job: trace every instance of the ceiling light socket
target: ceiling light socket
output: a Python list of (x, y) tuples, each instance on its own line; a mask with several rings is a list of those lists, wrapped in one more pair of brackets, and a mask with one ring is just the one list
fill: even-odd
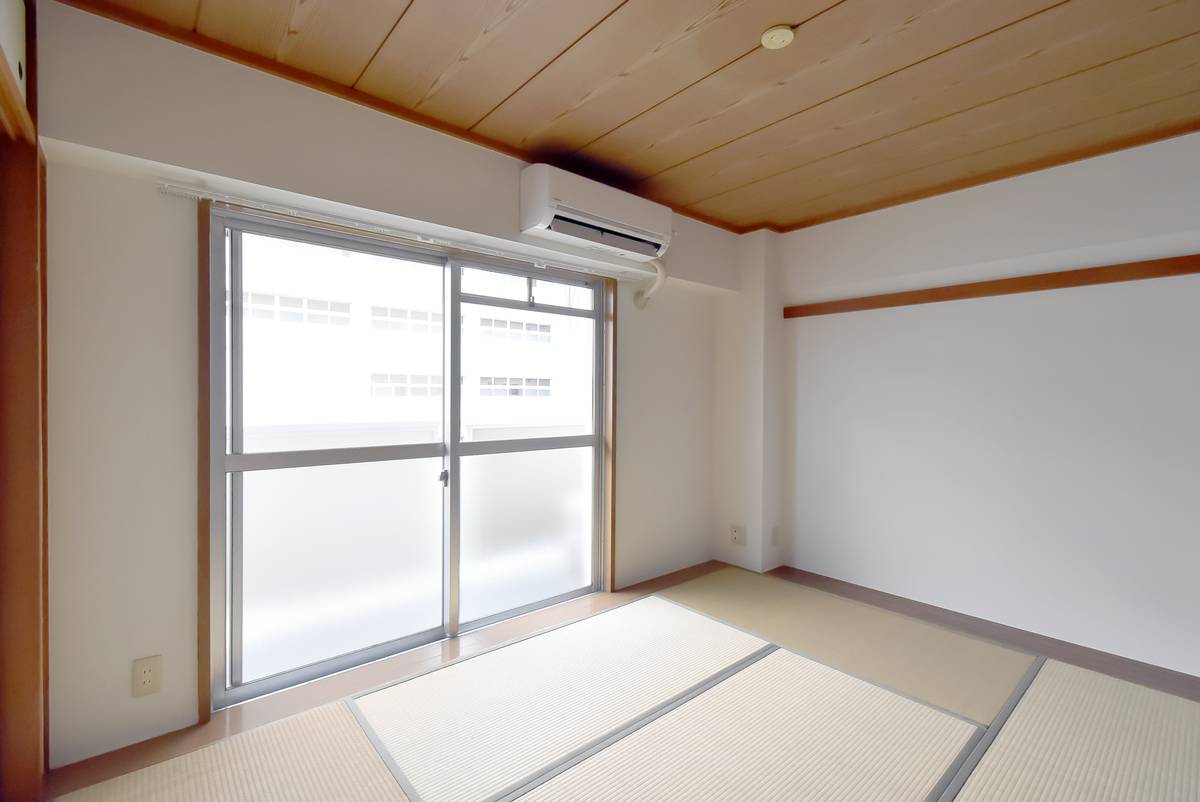
[(787, 25), (777, 25), (771, 27), (764, 31), (761, 37), (761, 43), (763, 47), (769, 50), (776, 50), (781, 49), (789, 45), (793, 40), (795, 35), (792, 27)]

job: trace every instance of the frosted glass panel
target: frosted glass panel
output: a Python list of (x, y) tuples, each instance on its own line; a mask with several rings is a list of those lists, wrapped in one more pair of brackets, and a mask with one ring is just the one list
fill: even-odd
[(443, 401), (443, 267), (246, 233), (242, 234), (243, 381), (244, 449), (246, 453), (440, 442)]
[(243, 476), (243, 680), (248, 681), (441, 626), (442, 620), (442, 511), (441, 458), (246, 472)]
[(464, 303), (462, 307), (462, 441), (477, 441), (593, 434), (595, 323), (593, 319)]
[(591, 585), (592, 571), (593, 483), (593, 448), (578, 448), (462, 457), (461, 464), (460, 571), (460, 617), (465, 623)]

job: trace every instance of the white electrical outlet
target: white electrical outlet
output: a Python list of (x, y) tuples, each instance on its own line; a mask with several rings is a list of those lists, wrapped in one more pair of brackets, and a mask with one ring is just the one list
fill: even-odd
[(782, 542), (781, 533), (781, 526), (773, 526), (771, 534), (771, 542), (773, 546), (780, 546)]
[(158, 693), (161, 687), (162, 659), (161, 655), (154, 655), (134, 660), (132, 666), (132, 697), (140, 697)]
[(736, 544), (741, 545), (745, 545), (745, 528), (741, 526), (735, 525), (730, 527), (730, 542)]

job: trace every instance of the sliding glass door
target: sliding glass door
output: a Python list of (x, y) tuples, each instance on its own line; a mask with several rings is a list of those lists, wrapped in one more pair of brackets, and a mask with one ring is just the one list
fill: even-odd
[(313, 227), (259, 213), (214, 208), (210, 228), (211, 590), (214, 706), (224, 706), (598, 588), (602, 352), (600, 286), (596, 281), (519, 264), (470, 260), (408, 248), (384, 239)]
[(453, 473), (459, 478), (458, 510), (450, 535), (458, 540), (458, 617), (467, 627), (590, 589), (594, 583), (599, 441), (598, 308), (596, 287), (586, 281), (543, 281), (526, 271), (497, 272), (455, 262), (451, 280), (461, 285), (452, 293), (460, 329), (452, 356), (455, 372), (460, 375), (457, 423), (450, 456)]

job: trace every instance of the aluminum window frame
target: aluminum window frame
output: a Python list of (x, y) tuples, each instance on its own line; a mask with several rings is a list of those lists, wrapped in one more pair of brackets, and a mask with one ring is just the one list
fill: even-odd
[[(606, 580), (604, 555), (606, 522), (604, 453), (606, 327), (603, 277), (494, 257), (422, 248), (362, 232), (352, 232), (314, 222), (284, 218), (279, 215), (213, 203), (209, 215), (209, 431), (209, 576), (210, 684), (212, 709), (219, 709), (312, 680), (602, 589)], [(443, 270), (443, 397), (442, 442), (269, 452), (243, 453), (241, 418), (242, 396), (242, 301), (241, 236), (247, 233), (441, 266)], [(246, 471), (431, 458), (443, 459), (443, 625), (244, 683), (240, 663), (241, 621), (241, 478)], [(592, 571), (590, 585), (466, 623), (459, 621), (460, 508), (459, 467), (460, 457), (591, 446), (593, 451)], [(467, 303), (594, 319), (593, 432), (585, 435), (470, 442), (461, 441), (461, 358), (463, 334), (461, 304)], [(463, 267), (526, 277), (527, 300), (520, 301), (460, 292)], [(534, 302), (534, 279), (591, 288), (594, 308), (584, 310)]]
[[(553, 597), (465, 622), (459, 620), (459, 592), (456, 584), (447, 607), (447, 622), (454, 621), (453, 632), (447, 627), (450, 637), (528, 612), (602, 590), (605, 580), (603, 559), (605, 519), (604, 490), (605, 351), (604, 278), (475, 255), (453, 254), (450, 259), (451, 278), (448, 286), (454, 306), (447, 308), (455, 322), (447, 366), (459, 378), (453, 382), (446, 402), (453, 405), (456, 416), (452, 421), (448, 416), (447, 458), (455, 509), (449, 527), (446, 556), (457, 577), (461, 541), (460, 500), (457, 489), (461, 458), (467, 456), (591, 447), (593, 494), (591, 576), (590, 584)], [(461, 429), (461, 375), (462, 327), (461, 306), (464, 302), (474, 305), (541, 312), (593, 320), (593, 361), (592, 430), (590, 434), (566, 436), (523, 438), (489, 441), (463, 441)], [(461, 277), (463, 268), (485, 270), (526, 278), (526, 301), (461, 292)], [(536, 279), (591, 288), (593, 301), (591, 310), (540, 303), (534, 300), (533, 283)]]

